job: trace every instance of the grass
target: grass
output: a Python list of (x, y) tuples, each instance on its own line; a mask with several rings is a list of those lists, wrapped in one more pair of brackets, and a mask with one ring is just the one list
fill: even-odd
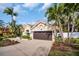
[[(52, 46), (52, 47), (49, 53), (49, 56), (79, 56), (79, 46), (78, 42), (79, 44), (79, 39), (75, 39), (68, 44), (67, 41), (63, 43), (62, 42), (58, 43), (60, 42), (55, 42)], [(71, 45), (71, 43), (72, 43), (72, 44)]]
[(49, 54), (49, 56), (72, 56), (73, 54), (73, 53), (69, 51), (65, 51), (57, 50), (52, 50)]
[[(68, 47), (73, 49), (69, 50), (65, 50), (65, 52), (63, 48), (62, 50), (60, 49), (51, 49), (50, 53), (49, 51), (49, 56), (79, 56), (79, 50), (77, 49), (75, 49), (71, 47)], [(52, 46), (52, 48), (53, 48), (53, 47)]]

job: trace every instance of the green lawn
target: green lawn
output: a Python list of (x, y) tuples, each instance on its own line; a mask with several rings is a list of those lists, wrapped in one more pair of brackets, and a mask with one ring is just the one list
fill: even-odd
[(72, 44), (67, 44), (67, 42), (65, 43), (54, 43), (49, 53), (49, 56), (79, 56), (79, 46), (78, 42), (79, 44), (79, 39), (75, 39), (69, 43), (74, 43), (71, 45)]
[(79, 50), (67, 51), (56, 50), (52, 50), (49, 52), (49, 56), (79, 56)]

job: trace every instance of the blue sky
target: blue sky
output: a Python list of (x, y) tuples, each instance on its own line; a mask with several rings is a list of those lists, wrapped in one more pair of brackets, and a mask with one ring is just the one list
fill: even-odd
[(11, 16), (9, 15), (4, 14), (3, 11), (6, 7), (13, 7), (14, 8), (14, 12), (17, 12), (18, 14), (18, 16), (16, 18), (16, 22), (19, 24), (29, 24), (27, 23), (33, 24), (33, 23), (38, 21), (41, 20), (46, 20), (47, 18), (45, 16), (45, 12), (47, 8), (51, 6), (51, 4), (49, 3), (16, 3), (18, 4), (10, 3), (6, 3), (4, 4), (0, 4), (0, 20), (2, 20), (7, 23), (10, 22), (11, 22)]

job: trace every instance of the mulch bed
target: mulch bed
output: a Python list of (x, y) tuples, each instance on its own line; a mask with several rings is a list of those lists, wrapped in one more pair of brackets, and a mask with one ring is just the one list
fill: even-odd
[(0, 41), (0, 47), (2, 47), (12, 45), (19, 43), (18, 41), (12, 40), (6, 39), (8, 40), (4, 40)]
[[(55, 43), (53, 44), (51, 49), (49, 53), (49, 54), (52, 53), (51, 55), (55, 55), (53, 54), (57, 55), (55, 54), (59, 55), (63, 55), (61, 56), (68, 55), (72, 55), (70, 56), (75, 55), (79, 55), (79, 49), (76, 49), (74, 46), (74, 44), (70, 44), (61, 42), (62, 43)], [(58, 51), (60, 52), (57, 52)]]
[(60, 43), (54, 43), (51, 49), (55, 50), (53, 49), (64, 51), (69, 51), (70, 50), (71, 52), (72, 48), (73, 47), (69, 47), (72, 45), (68, 45), (62, 42)]

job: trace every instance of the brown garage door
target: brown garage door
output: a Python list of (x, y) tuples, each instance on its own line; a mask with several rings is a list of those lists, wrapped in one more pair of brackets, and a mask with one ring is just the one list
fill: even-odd
[(52, 31), (34, 31), (33, 34), (33, 39), (37, 39), (44, 40), (52, 40)]

